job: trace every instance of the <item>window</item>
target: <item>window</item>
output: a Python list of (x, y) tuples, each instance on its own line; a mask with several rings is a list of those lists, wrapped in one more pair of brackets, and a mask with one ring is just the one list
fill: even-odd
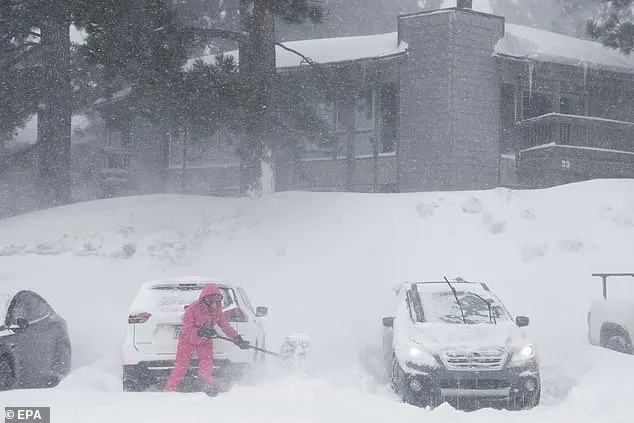
[(218, 165), (239, 164), (238, 149), (238, 139), (231, 134), (226, 128), (220, 128), (211, 135), (205, 134), (188, 133), (186, 151), (187, 166), (201, 166), (199, 167)]
[(552, 94), (534, 91), (530, 94), (529, 90), (523, 90), (523, 111), (522, 116), (524, 120), (533, 118), (554, 112), (553, 105), (553, 98)]
[[(154, 286), (149, 290), (150, 294), (149, 303), (157, 306), (160, 311), (167, 312), (184, 310), (188, 306), (194, 301), (199, 299), (200, 294), (203, 288), (203, 284), (193, 284), (185, 283), (183, 284), (170, 284)], [(234, 304), (233, 297), (229, 289), (222, 287), (220, 289), (222, 296), (222, 307), (226, 308)]]
[(393, 82), (385, 85), (381, 88), (380, 98), (381, 130), (380, 137), (379, 154), (394, 153), (395, 151), (398, 128), (398, 116), (399, 110), (397, 85)]
[(219, 166), (224, 165), (239, 164), (238, 147), (239, 139), (235, 136), (226, 128), (220, 128), (211, 134), (199, 132), (189, 132), (169, 134), (169, 161), (170, 167), (177, 168), (182, 167), (184, 156), (186, 160), (187, 167)]
[(586, 107), (585, 96), (581, 95), (573, 94), (563, 94), (560, 99), (560, 111), (562, 114), (575, 115), (586, 115)]
[(464, 324), (465, 319), (467, 324), (493, 323), (496, 321), (511, 321), (511, 317), (497, 300), (488, 296), (484, 298), (493, 303), (491, 308), (493, 320), (489, 314), (489, 308), (485, 302), (480, 298), (472, 293), (458, 290), (456, 292), (459, 302), (451, 291), (447, 290), (445, 291), (429, 292), (421, 292), (420, 294), (423, 306), (425, 310), (425, 322), (441, 323)]
[(332, 146), (326, 142), (322, 145), (317, 145), (306, 140), (302, 140), (302, 152), (304, 158), (326, 158), (331, 157), (346, 158), (348, 154), (348, 143), (350, 136), (346, 123), (350, 120), (354, 119), (354, 157), (372, 157), (377, 149), (379, 154), (391, 154), (395, 152), (398, 129), (398, 86), (394, 83), (386, 83), (379, 90), (372, 87), (367, 87), (358, 92), (356, 102), (349, 106), (344, 102), (322, 102), (317, 105), (319, 112), (331, 131)]
[(315, 109), (320, 126), (325, 124), (327, 133), (320, 136), (314, 137), (310, 140), (305, 137), (301, 138), (302, 157), (310, 159), (333, 158), (335, 149), (332, 136), (335, 135), (335, 131), (337, 124), (335, 113), (335, 106), (334, 102), (321, 101), (315, 105)]
[(169, 167), (182, 167), (183, 163), (184, 145), (182, 137), (179, 133), (168, 133), (169, 143)]
[(364, 89), (359, 95), (355, 109), (355, 157), (373, 156), (374, 122), (374, 89)]
[(347, 157), (348, 135), (345, 125), (346, 112), (344, 108), (342, 103), (336, 103), (334, 115), (335, 117), (334, 124), (334, 129), (336, 144), (336, 158), (343, 158)]
[(106, 169), (114, 169), (127, 170), (129, 167), (129, 159), (127, 155), (120, 154), (116, 154), (112, 153), (113, 154), (108, 155), (106, 161)]
[(255, 309), (253, 308), (249, 298), (244, 289), (240, 288), (238, 288), (238, 290), (245, 304), (252, 313), (255, 314)]

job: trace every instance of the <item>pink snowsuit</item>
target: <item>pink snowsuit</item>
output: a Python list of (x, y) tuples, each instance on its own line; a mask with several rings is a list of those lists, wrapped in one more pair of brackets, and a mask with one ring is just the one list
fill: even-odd
[(199, 337), (197, 333), (198, 329), (204, 327), (212, 328), (217, 324), (229, 338), (234, 339), (239, 335), (230, 325), (223, 313), (220, 303), (213, 308), (201, 301), (205, 297), (211, 295), (221, 295), (219, 288), (214, 284), (207, 284), (203, 289), (198, 300), (194, 301), (185, 311), (177, 349), (175, 364), (164, 390), (166, 392), (175, 392), (182, 382), (189, 366), (194, 351), (198, 353), (199, 363), (199, 374), (211, 387), (213, 380), (213, 339)]

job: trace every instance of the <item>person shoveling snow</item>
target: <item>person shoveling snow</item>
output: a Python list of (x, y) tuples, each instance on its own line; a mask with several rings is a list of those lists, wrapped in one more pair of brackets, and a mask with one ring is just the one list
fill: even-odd
[(246, 349), (250, 347), (250, 343), (241, 336), (228, 322), (221, 308), (222, 295), (218, 286), (211, 283), (205, 285), (198, 299), (193, 302), (186, 310), (183, 319), (183, 325), (179, 336), (175, 364), (164, 390), (166, 392), (173, 392), (177, 390), (183, 381), (190, 364), (193, 353), (197, 353), (199, 360), (199, 375), (207, 384), (210, 392), (214, 392), (213, 373), (213, 338), (219, 337), (213, 327), (217, 324), (229, 338), (224, 338), (234, 342), (240, 349)]

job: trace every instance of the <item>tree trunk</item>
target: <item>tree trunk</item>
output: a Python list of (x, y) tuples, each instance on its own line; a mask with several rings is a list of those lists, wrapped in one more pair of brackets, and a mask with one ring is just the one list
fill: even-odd
[(44, 50), (44, 76), (45, 80), (42, 106), (38, 114), (37, 166), (38, 178), (39, 204), (40, 208), (54, 207), (68, 204), (71, 200), (71, 119), (72, 115), (70, 73), (70, 17), (55, 16), (43, 23), (41, 27), (41, 43)]
[(246, 131), (240, 146), (241, 164), (241, 195), (259, 195), (264, 191), (275, 190), (274, 161), (276, 147), (273, 136), (272, 106), (271, 100), (276, 69), (274, 35), (274, 18), (267, 12), (264, 0), (241, 0), (241, 15), (244, 29), (249, 33), (248, 40), (239, 46), (239, 71), (242, 82), (243, 94), (242, 100), (246, 115)]

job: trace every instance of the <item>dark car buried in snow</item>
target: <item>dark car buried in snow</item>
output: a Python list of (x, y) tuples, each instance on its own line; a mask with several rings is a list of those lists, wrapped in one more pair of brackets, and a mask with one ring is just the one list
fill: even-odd
[(435, 281), (403, 284), (397, 291), (397, 303), (392, 316), (382, 319), (385, 327), (383, 345), (385, 359), (395, 392), (406, 402), (423, 407), (435, 407), (446, 401), (461, 410), (486, 407), (517, 409), (533, 408), (540, 403), (541, 386), (538, 355), (534, 343), (521, 329), (528, 324), (528, 318), (521, 316), (513, 318), (500, 301), (485, 284), (468, 282), (459, 279), (452, 281)]
[(21, 290), (14, 294), (0, 294), (0, 311), (2, 319), (0, 327), (0, 390), (42, 388), (56, 386), (70, 372), (71, 362), (71, 344), (65, 320), (38, 294), (29, 290)]

